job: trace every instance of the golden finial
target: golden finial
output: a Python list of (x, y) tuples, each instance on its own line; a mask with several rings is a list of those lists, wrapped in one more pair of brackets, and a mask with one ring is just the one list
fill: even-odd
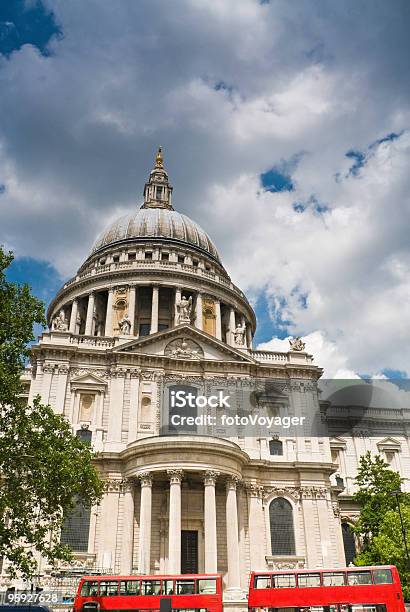
[(155, 168), (163, 168), (163, 163), (162, 148), (163, 147), (159, 146), (157, 155), (156, 156)]

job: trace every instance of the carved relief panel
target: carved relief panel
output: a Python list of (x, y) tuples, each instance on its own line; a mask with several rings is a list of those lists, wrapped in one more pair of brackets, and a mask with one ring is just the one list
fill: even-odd
[(216, 336), (216, 319), (215, 304), (213, 300), (206, 298), (203, 301), (203, 306), (202, 310), (203, 318), (203, 330), (207, 333), (213, 336)]
[(116, 337), (122, 333), (120, 323), (127, 319), (128, 315), (129, 291), (127, 287), (117, 287), (114, 294), (113, 305), (113, 333)]

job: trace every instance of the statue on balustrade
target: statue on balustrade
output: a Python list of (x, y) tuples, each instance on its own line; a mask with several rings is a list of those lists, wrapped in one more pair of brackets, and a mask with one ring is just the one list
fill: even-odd
[(131, 325), (132, 327), (131, 321), (128, 316), (128, 313), (125, 313), (124, 317), (119, 321), (118, 326), (119, 324), (120, 333), (123, 335), (130, 335), (131, 331)]
[(246, 325), (245, 322), (243, 322), (237, 326), (234, 332), (234, 338), (235, 344), (240, 346), (244, 346), (245, 342)]
[(178, 324), (187, 323), (191, 323), (192, 303), (192, 295), (188, 299), (186, 296), (182, 296), (177, 305), (178, 315)]
[(290, 349), (292, 351), (298, 351), (296, 352), (304, 351), (305, 347), (305, 343), (302, 341), (301, 337), (295, 337), (297, 338), (293, 338), (289, 339)]
[(68, 331), (68, 323), (65, 317), (65, 313), (63, 309), (61, 309), (58, 315), (55, 316), (52, 322), (52, 330), (55, 331), (59, 331), (64, 332)]
[(101, 318), (98, 313), (97, 309), (94, 305), (93, 315), (94, 327), (94, 335), (97, 336), (103, 336), (104, 334), (104, 327), (103, 322)]

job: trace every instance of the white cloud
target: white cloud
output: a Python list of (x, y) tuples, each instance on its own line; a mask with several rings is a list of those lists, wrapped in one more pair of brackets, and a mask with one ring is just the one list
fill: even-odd
[[(182, 0), (176, 4), (153, 0), (125, 0), (115, 6), (90, 0), (85, 11), (79, 0), (68, 3), (47, 0), (62, 28), (63, 37), (50, 43), (54, 55), (45, 58), (29, 45), (0, 62), (0, 184), (7, 186), (0, 198), (0, 240), (20, 254), (49, 260), (63, 274), (72, 274), (86, 256), (97, 233), (114, 218), (138, 203), (157, 144), (163, 144), (177, 209), (192, 216), (211, 234), (236, 282), (253, 295), (265, 290), (272, 305), (280, 304), (282, 318), (291, 320), (290, 333), (306, 335), (317, 362), (334, 375), (346, 372), (378, 373), (385, 367), (409, 370), (410, 336), (405, 314), (409, 306), (409, 137), (406, 131), (399, 139), (367, 150), (369, 144), (391, 132), (400, 132), (410, 127), (410, 106), (408, 14), (401, 3), (374, 2), (358, 6), (354, 0), (332, 5), (311, 1), (300, 5), (281, 0), (262, 5), (255, 0)], [(293, 177), (294, 193), (262, 193), (259, 184), (259, 173), (303, 152)], [(344, 155), (350, 149), (368, 151), (366, 164), (357, 177), (336, 181), (335, 175), (345, 176), (353, 162)], [(291, 205), (296, 201), (307, 202), (312, 195), (331, 210), (320, 216), (311, 208), (297, 214)]]

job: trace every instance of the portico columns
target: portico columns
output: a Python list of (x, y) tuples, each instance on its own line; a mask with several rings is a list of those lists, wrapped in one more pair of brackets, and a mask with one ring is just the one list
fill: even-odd
[(195, 327), (201, 330), (203, 329), (203, 317), (202, 308), (203, 310), (202, 294), (198, 293), (196, 297), (196, 310)]
[(215, 304), (215, 311), (216, 321), (215, 319), (216, 327), (216, 337), (218, 340), (222, 340), (222, 335), (221, 314), (221, 308), (220, 301), (216, 299)]
[(140, 481), (141, 487), (140, 516), (140, 540), (139, 547), (138, 572), (142, 574), (150, 574), (151, 540), (151, 525), (152, 503), (152, 475), (148, 472), (137, 475)]
[(168, 540), (169, 544), (168, 561), (168, 573), (173, 574), (179, 574), (181, 570), (181, 483), (183, 475), (183, 471), (178, 469), (168, 470), (167, 473), (170, 478), (169, 514), (169, 535)]
[(92, 331), (93, 318), (95, 299), (94, 293), (90, 293), (88, 298), (87, 313), (86, 318), (85, 335), (92, 335), (93, 329)]
[(246, 327), (246, 331), (247, 347), (248, 349), (252, 349), (252, 331), (250, 323), (248, 323)]
[(178, 305), (181, 299), (181, 288), (177, 287), (175, 291), (175, 302), (174, 321), (174, 326), (176, 326), (179, 324), (179, 320)]
[(128, 312), (128, 316), (131, 322), (131, 324), (130, 335), (134, 335), (135, 315), (136, 293), (136, 289), (135, 284), (134, 286), (130, 286), (129, 291), (129, 299)]
[(252, 483), (247, 486), (248, 491), (249, 515), (249, 534), (250, 558), (251, 568), (255, 570), (259, 570), (263, 569), (265, 565), (264, 550), (260, 543), (260, 534), (265, 530), (262, 500), (263, 494), (263, 487), (257, 484)]
[(229, 317), (229, 327), (228, 336), (229, 334), (228, 343), (229, 345), (234, 346), (234, 333), (236, 328), (235, 311), (233, 307), (230, 308)]
[(128, 575), (132, 574), (133, 558), (134, 518), (134, 485), (132, 481), (128, 481), (124, 484), (123, 493), (123, 534), (121, 552), (120, 572), (124, 575)]
[(217, 573), (217, 541), (216, 516), (215, 485), (219, 472), (215, 471), (206, 471), (204, 479), (204, 525), (205, 547), (205, 573)]
[(110, 288), (108, 294), (107, 306), (105, 324), (105, 336), (112, 336), (112, 312), (113, 306), (114, 288)]
[(240, 553), (239, 546), (238, 527), (237, 504), (237, 495), (236, 490), (239, 479), (236, 477), (232, 477), (227, 481), (226, 488), (226, 519), (227, 541), (228, 578), (228, 590), (235, 591), (240, 590), (240, 564), (239, 557)]
[(69, 331), (74, 334), (76, 333), (76, 327), (78, 308), (78, 300), (74, 298), (72, 305), (70, 320)]
[(150, 333), (152, 334), (158, 332), (158, 316), (159, 288), (156, 286), (152, 286), (152, 297), (151, 320), (151, 324)]

